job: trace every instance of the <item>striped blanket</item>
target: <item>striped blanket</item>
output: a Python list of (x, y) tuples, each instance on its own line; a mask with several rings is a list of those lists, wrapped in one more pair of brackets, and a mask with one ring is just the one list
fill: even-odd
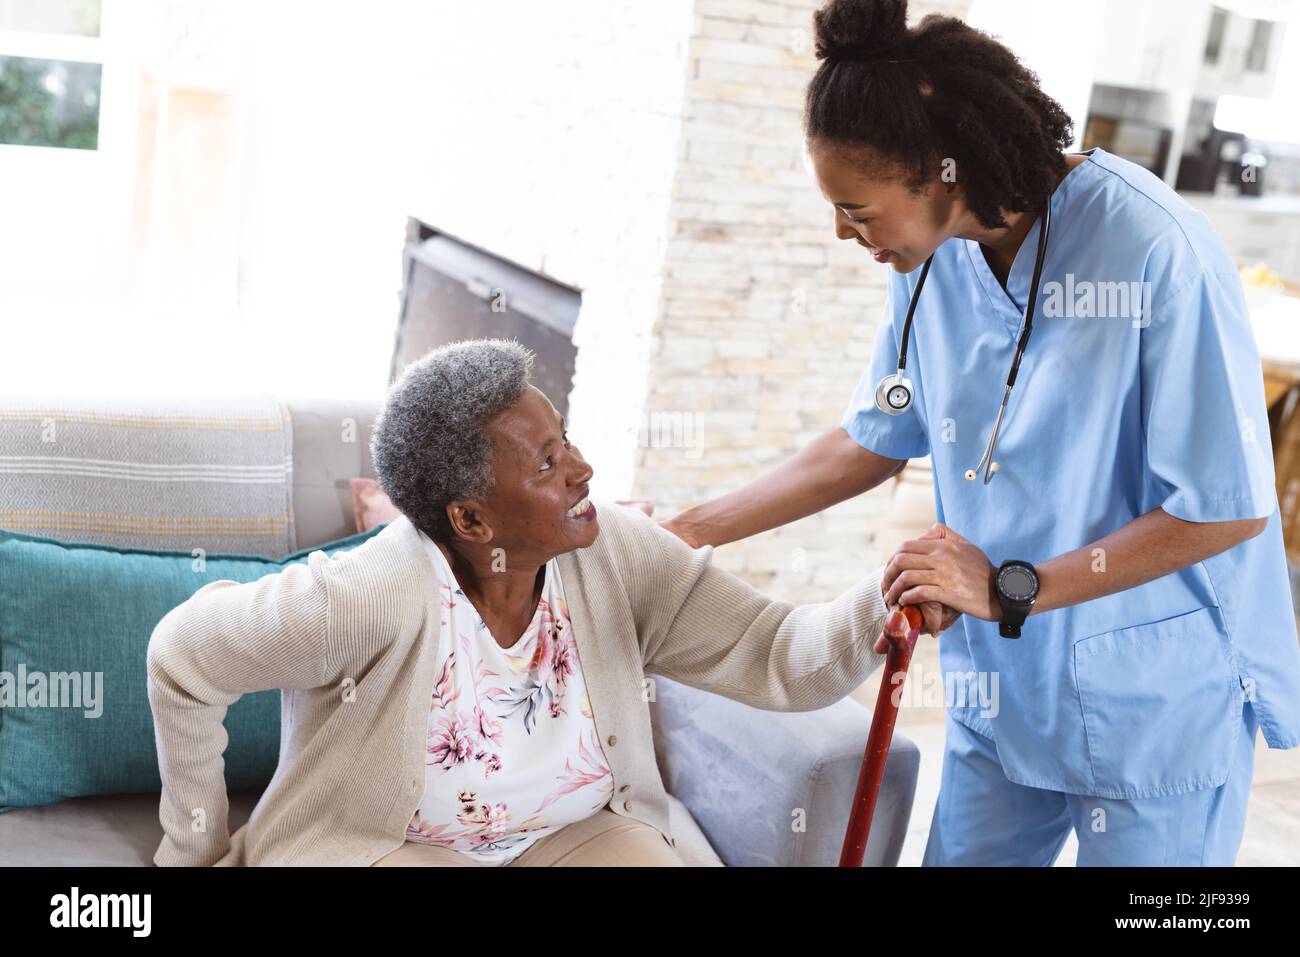
[(292, 515), (292, 429), (288, 409), (272, 396), (229, 399), (33, 399), (0, 396), (0, 528), (59, 539), (193, 551), (247, 553), (276, 559), (295, 549)]

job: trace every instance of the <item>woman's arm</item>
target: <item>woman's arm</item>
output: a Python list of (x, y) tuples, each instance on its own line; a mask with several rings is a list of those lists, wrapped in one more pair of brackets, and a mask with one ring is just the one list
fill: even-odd
[(242, 584), (227, 580), (210, 583), (167, 614), (154, 629), (148, 647), (148, 695), (153, 715), (163, 793), (159, 813), (165, 836), (153, 859), (157, 865), (207, 866), (216, 862), (229, 850), (228, 809), (223, 756), (228, 740), (223, 723), (228, 707), (246, 693), (272, 689), (317, 687), (324, 683), (327, 672), (328, 593), (323, 568), (330, 559), (322, 552), (312, 552), (306, 564), (295, 564), (255, 581)]
[(798, 606), (771, 598), (711, 562), (712, 547), (693, 549), (639, 513), (624, 509), (614, 516), (602, 515), (602, 537), (607, 536), (636, 622), (644, 669), (769, 711), (807, 711), (831, 705), (856, 689), (885, 659), (871, 648), (881, 632), (886, 612), (880, 586), (881, 569), (876, 569), (831, 602)]
[[(1188, 567), (1235, 546), (1262, 532), (1269, 520), (1265, 517), (1216, 522), (1190, 522), (1173, 516), (1157, 507), (1089, 545), (1036, 564), (1041, 587), (1031, 615), (1121, 592)], [(993, 583), (996, 568), (978, 547), (942, 525), (942, 537), (906, 542), (886, 567), (883, 583), (887, 601), (908, 604), (927, 599), (942, 602), (961, 612), (992, 622), (1002, 618)]]
[(818, 437), (777, 467), (741, 488), (706, 503), (689, 508), (661, 525), (693, 547), (725, 544), (795, 521), (865, 492), (900, 472), (907, 461), (883, 457), (860, 446), (843, 428), (836, 428)]

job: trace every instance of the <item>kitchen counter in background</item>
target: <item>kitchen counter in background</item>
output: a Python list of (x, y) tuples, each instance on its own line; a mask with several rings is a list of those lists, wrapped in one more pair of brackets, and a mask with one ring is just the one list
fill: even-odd
[[(1250, 314), (1251, 322), (1261, 357), (1266, 367), (1270, 365), (1286, 368), (1300, 377), (1300, 297), (1293, 295), (1276, 295), (1263, 302), (1252, 303)], [(1255, 295), (1255, 290), (1247, 286), (1248, 297)]]
[(1227, 249), (1239, 266), (1248, 266), (1262, 262), (1285, 279), (1300, 284), (1300, 196), (1288, 194), (1268, 195), (1257, 197), (1223, 196), (1207, 193), (1182, 192), (1181, 196), (1191, 205), (1208, 217)]

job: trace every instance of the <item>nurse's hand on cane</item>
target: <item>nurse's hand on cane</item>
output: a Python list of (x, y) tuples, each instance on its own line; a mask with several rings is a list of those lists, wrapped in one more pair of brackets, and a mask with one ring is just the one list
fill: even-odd
[[(921, 629), (924, 633), (937, 637), (960, 617), (961, 613), (937, 601), (920, 601), (912, 604), (921, 614), (923, 621)], [(888, 650), (888, 638), (883, 632), (873, 646), (873, 651), (884, 655)], [(921, 536), (921, 540), (936, 539), (942, 536), (941, 526), (935, 526)], [(886, 574), (882, 579), (882, 595), (886, 594), (892, 581), (887, 566)], [(898, 603), (891, 603), (886, 600), (887, 608), (892, 612), (898, 609)]]
[(996, 568), (979, 548), (945, 525), (936, 523), (924, 536), (903, 543), (886, 566), (882, 581), (886, 605), (920, 605), (927, 602), (939, 602), (953, 610), (988, 621), (997, 621), (1002, 616), (995, 587)]

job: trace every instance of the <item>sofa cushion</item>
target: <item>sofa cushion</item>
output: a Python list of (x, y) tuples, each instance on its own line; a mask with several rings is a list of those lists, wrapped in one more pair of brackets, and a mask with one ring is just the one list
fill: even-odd
[[(0, 815), (0, 866), (153, 866), (153, 857), (162, 840), (163, 830), (160, 821), (160, 793), (150, 793), (76, 798), (45, 806), (19, 809)], [(232, 833), (246, 822), (261, 793), (261, 788), (229, 793), (228, 825)]]
[[(316, 549), (332, 553), (354, 547), (379, 532), (379, 528), (313, 549), (304, 549), (276, 562), (249, 555), (208, 554), (68, 542), (0, 530), (0, 812), (90, 795), (157, 792), (161, 786), (147, 686), (146, 654), (151, 632), (164, 615), (207, 583), (219, 580), (253, 581), (303, 561)], [(279, 691), (246, 695), (227, 710), (226, 779), (231, 789), (266, 786), (276, 768), (280, 736)]]
[[(159, 818), (159, 793), (77, 798), (41, 807), (21, 809), (0, 816), (0, 868), (15, 866), (153, 866), (153, 857), (164, 835)], [(683, 804), (670, 795), (670, 823), (679, 857), (689, 866), (722, 866), (719, 859)], [(229, 793), (228, 829), (233, 833), (247, 821), (262, 791), (256, 789)]]
[[(655, 674), (655, 693), (650, 703), (657, 761), (666, 788), (691, 810), (692, 817), (729, 866), (835, 866), (839, 860), (873, 714), (851, 697), (811, 712), (767, 712)], [(896, 866), (907, 833), (920, 761), (918, 746), (899, 731), (891, 739), (863, 866)]]

